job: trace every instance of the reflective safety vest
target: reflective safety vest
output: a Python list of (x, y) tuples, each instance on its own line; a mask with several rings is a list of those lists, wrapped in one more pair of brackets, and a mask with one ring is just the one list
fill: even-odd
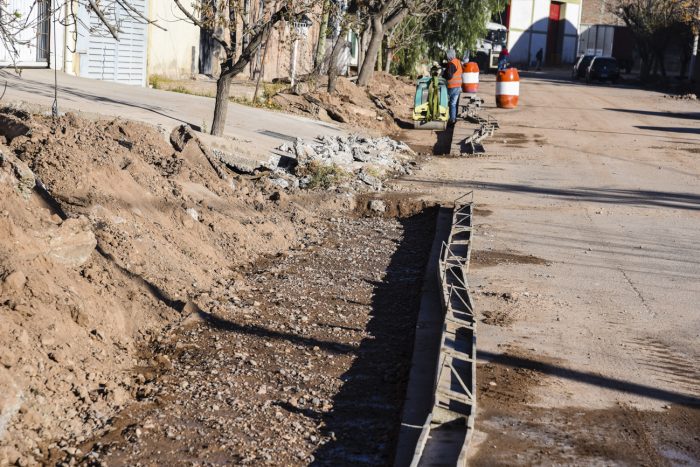
[(455, 58), (449, 62), (454, 65), (456, 69), (454, 74), (451, 79), (447, 83), (447, 87), (450, 89), (460, 87), (462, 86), (462, 65), (459, 59)]

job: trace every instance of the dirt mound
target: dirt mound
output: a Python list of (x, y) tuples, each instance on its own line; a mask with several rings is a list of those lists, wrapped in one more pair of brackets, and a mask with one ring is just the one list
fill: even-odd
[(328, 94), (325, 89), (299, 95), (284, 93), (276, 95), (272, 99), (275, 104), (284, 110), (317, 118), (322, 120), (340, 122), (373, 134), (393, 135), (400, 131), (400, 122), (410, 122), (415, 88), (413, 83), (383, 72), (375, 72), (372, 80), (366, 88), (359, 87), (345, 77), (338, 78), (335, 94)]
[(312, 216), (303, 209), (272, 195), (275, 189), (265, 181), (217, 174), (197, 144), (187, 144), (177, 152), (155, 128), (126, 121), (89, 121), (69, 114), (55, 120), (6, 109), (0, 112), (0, 130), (5, 144), (0, 146), (0, 316), (0, 466), (18, 461), (30, 464), (47, 455), (47, 450), (72, 445), (102, 426), (131, 399), (148, 397), (152, 392), (147, 374), (134, 376), (133, 368), (168, 362), (139, 360), (138, 352), (162, 326), (184, 319), (188, 313), (201, 307), (213, 310), (229, 307), (228, 290), (239, 276), (236, 269), (263, 254), (276, 254), (300, 243), (313, 241)]

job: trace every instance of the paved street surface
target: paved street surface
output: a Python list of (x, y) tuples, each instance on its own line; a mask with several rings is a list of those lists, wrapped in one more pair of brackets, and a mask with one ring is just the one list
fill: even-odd
[(670, 99), (658, 93), (623, 87), (578, 84), (542, 74), (523, 79), (520, 106), (512, 112), (493, 108), (494, 78), (481, 85), (488, 111), (499, 119), (502, 129), (484, 145), (492, 157), (436, 159), (402, 185), (443, 202), (474, 189), (477, 231), (470, 275), (480, 318), (477, 347), (479, 357), (477, 430), (471, 448), (472, 465), (561, 464), (697, 465), (700, 461), (700, 367), (700, 160), (700, 103)]
[[(138, 120), (170, 129), (183, 123), (206, 129), (211, 127), (214, 105), (214, 100), (209, 98), (76, 77), (58, 72), (59, 110), (63, 112), (71, 110), (92, 114), (101, 114)], [(312, 139), (320, 135), (340, 135), (340, 130), (332, 124), (241, 105), (230, 103), (225, 134), (243, 140), (242, 144), (252, 150), (269, 152), (283, 143), (298, 137)], [(54, 74), (52, 70), (25, 69), (20, 79), (14, 72), (6, 70), (0, 71), (0, 85), (4, 86), (3, 81), (7, 80), (7, 91), (3, 102), (24, 101), (50, 107), (54, 98)]]

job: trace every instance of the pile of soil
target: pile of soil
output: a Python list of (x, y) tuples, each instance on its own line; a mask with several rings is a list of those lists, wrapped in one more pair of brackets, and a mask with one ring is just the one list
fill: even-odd
[(371, 81), (366, 88), (359, 87), (345, 77), (338, 78), (336, 92), (331, 94), (322, 89), (300, 95), (281, 92), (272, 98), (273, 103), (286, 111), (313, 117), (326, 121), (340, 122), (373, 134), (395, 135), (400, 131), (402, 122), (410, 122), (415, 90), (415, 84), (404, 78), (400, 78), (384, 72), (375, 72)]
[(54, 120), (12, 108), (0, 110), (0, 297), (0, 465), (18, 462), (25, 466), (45, 457), (51, 449), (76, 445), (105, 424), (129, 401), (148, 397), (152, 390), (146, 378), (133, 371), (140, 366), (168, 365), (167, 357), (155, 360), (138, 357), (160, 330), (187, 318), (188, 314), (203, 307), (214, 311), (227, 305), (212, 298), (220, 291), (228, 289), (241, 279), (238, 269), (265, 255), (272, 255), (315, 242), (314, 215), (280, 195), (269, 182), (217, 174), (197, 144), (189, 142), (179, 152), (153, 127), (121, 120), (87, 120), (68, 114)]

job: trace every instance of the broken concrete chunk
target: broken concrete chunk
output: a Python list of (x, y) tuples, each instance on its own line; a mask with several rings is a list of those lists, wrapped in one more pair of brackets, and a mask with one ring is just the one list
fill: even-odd
[(11, 273), (7, 276), (3, 282), (3, 290), (6, 292), (19, 292), (25, 287), (27, 279), (25, 275), (22, 271), (17, 270)]
[(232, 170), (241, 174), (254, 174), (256, 170), (260, 167), (260, 162), (242, 157), (238, 157), (228, 153), (226, 153), (217, 149), (212, 149), (212, 151), (219, 159), (222, 162)]
[(370, 210), (375, 212), (382, 213), (386, 211), (386, 204), (384, 201), (380, 200), (371, 200), (369, 204), (369, 206)]
[(187, 213), (193, 220), (198, 221), (199, 221), (199, 214), (195, 209), (191, 208), (187, 208), (186, 211)]
[[(355, 177), (344, 183), (344, 187), (359, 188), (368, 186), (377, 191), (383, 189), (382, 179), (391, 174), (400, 174), (405, 173), (412, 160), (405, 155), (411, 153), (410, 149), (402, 143), (387, 137), (373, 138), (355, 135), (345, 136), (330, 136), (324, 135), (311, 142), (297, 138), (292, 145), (286, 143), (277, 148), (288, 156), (282, 158), (277, 168), (287, 170), (290, 175), (298, 175), (293, 179), (297, 181), (300, 187), (307, 187), (309, 183), (308, 175), (321, 167), (332, 166), (346, 173), (352, 173)], [(291, 158), (295, 159), (297, 165), (289, 164), (284, 160)]]
[(360, 172), (358, 175), (358, 179), (368, 185), (373, 189), (378, 191), (382, 189), (383, 185), (380, 179), (364, 172)]
[(36, 184), (36, 180), (34, 174), (25, 163), (17, 159), (15, 159), (11, 164), (14, 174), (18, 181), (17, 191), (24, 199), (29, 199)]
[(89, 258), (97, 243), (94, 233), (90, 229), (86, 218), (79, 218), (65, 220), (54, 235), (49, 238), (49, 249), (46, 255), (58, 263), (71, 267), (78, 267), (84, 264)]
[(270, 183), (280, 188), (285, 189), (289, 187), (290, 185), (288, 181), (283, 178), (270, 178)]

